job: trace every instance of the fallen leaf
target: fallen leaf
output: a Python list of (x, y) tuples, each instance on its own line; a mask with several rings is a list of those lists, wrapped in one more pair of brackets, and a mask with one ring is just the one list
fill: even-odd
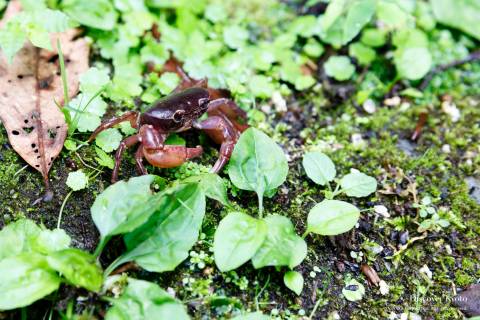
[(372, 285), (378, 286), (381, 280), (378, 275), (376, 271), (368, 265), (366, 264), (362, 264), (361, 266), (361, 270), (362, 272), (366, 277), (369, 283)]
[[(62, 149), (67, 133), (67, 126), (63, 114), (56, 103), (63, 104), (64, 96), (56, 45), (57, 39), (60, 41), (65, 58), (69, 93), (69, 97), (75, 96), (78, 91), (79, 81), (79, 75), (88, 69), (89, 46), (85, 38), (75, 39), (80, 30), (73, 29), (63, 33), (52, 35), (51, 40), (54, 51), (52, 52), (34, 47), (31, 43), (27, 42), (14, 58), (12, 64), (8, 63), (6, 57), (0, 52), (0, 118), (7, 131), (10, 142), (15, 151), (30, 165), (40, 172), (44, 179), (47, 190), (49, 189), (48, 174), (54, 160)], [(15, 0), (10, 2), (4, 17), (0, 23), (0, 27), (21, 10), (20, 2)]]

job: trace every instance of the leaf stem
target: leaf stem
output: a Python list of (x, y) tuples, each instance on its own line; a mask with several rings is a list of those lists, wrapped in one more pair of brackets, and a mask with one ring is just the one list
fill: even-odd
[(311, 232), (307, 229), (302, 235), (302, 238), (305, 239), (310, 233)]
[(324, 299), (318, 299), (314, 306), (314, 307), (308, 318), (309, 320), (313, 319), (313, 317), (315, 314), (320, 304), (323, 300)]
[(69, 101), (68, 89), (67, 76), (65, 65), (65, 62), (63, 52), (61, 48), (61, 44), (59, 39), (57, 39), (57, 47), (59, 58), (61, 77), (63, 86), (64, 96), (64, 105), (68, 105)]
[(120, 256), (109, 265), (104, 272), (104, 276), (105, 278), (113, 272), (116, 268), (124, 263), (128, 262), (128, 260), (126, 261), (123, 259), (125, 258), (124, 256)]
[(110, 239), (110, 237), (102, 237), (93, 255), (94, 255), (94, 257), (98, 258), (106, 245)]
[(57, 229), (60, 229), (61, 222), (64, 208), (66, 204), (67, 201), (73, 192), (73, 190), (71, 190), (66, 196), (61, 206), (59, 213), (57, 224)]
[(258, 198), (259, 214), (259, 218), (262, 219), (263, 217), (263, 194), (257, 194)]

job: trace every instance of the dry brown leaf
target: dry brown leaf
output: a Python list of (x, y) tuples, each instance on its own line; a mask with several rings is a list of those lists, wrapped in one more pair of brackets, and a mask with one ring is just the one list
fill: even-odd
[[(14, 58), (12, 64), (8, 63), (4, 55), (0, 52), (0, 118), (7, 131), (10, 142), (15, 151), (30, 165), (41, 173), (48, 190), (48, 173), (54, 160), (62, 149), (67, 133), (67, 126), (64, 116), (55, 101), (62, 105), (64, 98), (56, 45), (59, 38), (65, 58), (69, 92), (69, 97), (75, 96), (78, 91), (79, 83), (79, 75), (88, 69), (89, 46), (85, 38), (75, 39), (78, 34), (78, 30), (70, 30), (64, 33), (51, 36), (53, 52), (37, 48), (28, 42), (17, 54)], [(22, 9), (18, 1), (11, 1), (3, 19), (0, 24), (2, 25)]]

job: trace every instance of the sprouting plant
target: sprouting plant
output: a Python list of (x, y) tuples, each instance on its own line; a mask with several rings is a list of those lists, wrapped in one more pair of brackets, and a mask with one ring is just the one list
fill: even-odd
[(276, 214), (263, 217), (263, 194), (273, 195), (278, 187), (285, 181), (288, 171), (287, 160), (282, 150), (274, 141), (257, 129), (251, 128), (242, 134), (233, 152), (228, 172), (232, 183), (240, 189), (254, 191), (258, 194), (259, 206), (258, 219), (243, 212), (230, 212), (221, 221), (215, 233), (214, 242), (214, 256), (217, 267), (222, 271), (233, 270), (250, 260), (256, 269), (266, 266), (287, 267), (291, 270), (285, 273), (284, 280), (287, 287), (299, 294), (303, 286), (303, 277), (293, 269), (305, 259), (307, 252), (307, 246), (304, 238), (311, 233), (323, 235), (337, 235), (348, 231), (356, 225), (360, 216), (360, 209), (349, 203), (333, 199), (336, 195), (344, 194), (355, 197), (365, 197), (376, 191), (377, 184), (375, 179), (357, 171), (353, 171), (338, 180), (334, 191), (329, 184), (336, 177), (336, 170), (332, 160), (322, 153), (312, 152), (305, 155), (303, 163), (308, 176), (319, 185), (327, 185), (328, 189), (325, 193), (327, 199), (314, 206), (308, 216), (308, 225), (303, 238), (297, 235), (290, 219)]
[[(355, 206), (347, 202), (333, 199), (342, 193), (352, 197), (366, 197), (376, 191), (377, 185), (376, 179), (354, 169), (348, 174), (339, 179), (335, 180), (336, 172), (335, 166), (328, 156), (318, 151), (306, 153), (303, 159), (303, 165), (308, 177), (318, 184), (327, 187), (325, 194), (326, 199), (315, 205), (311, 210), (308, 216), (307, 227), (304, 237), (311, 233), (323, 235), (337, 235), (351, 230), (357, 223), (360, 216), (360, 210)], [(330, 184), (333, 181), (337, 182), (334, 190)]]

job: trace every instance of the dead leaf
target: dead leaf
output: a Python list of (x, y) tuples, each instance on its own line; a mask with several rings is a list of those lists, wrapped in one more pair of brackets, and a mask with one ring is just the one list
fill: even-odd
[(366, 277), (369, 283), (372, 285), (378, 286), (381, 280), (378, 275), (376, 271), (373, 268), (366, 264), (362, 264), (361, 266), (361, 270), (362, 272)]
[[(36, 48), (28, 41), (14, 58), (12, 64), (8, 64), (4, 55), (0, 52), (0, 118), (7, 131), (10, 142), (15, 151), (30, 165), (41, 173), (48, 190), (48, 173), (54, 160), (62, 149), (67, 133), (67, 126), (63, 114), (56, 104), (55, 100), (62, 106), (64, 98), (56, 45), (57, 39), (60, 40), (66, 64), (69, 97), (75, 96), (78, 91), (79, 83), (79, 75), (88, 69), (89, 46), (85, 38), (75, 39), (80, 30), (70, 30), (64, 33), (52, 35), (52, 42), (53, 52)], [(0, 25), (2, 25), (21, 10), (20, 1), (11, 1)]]

